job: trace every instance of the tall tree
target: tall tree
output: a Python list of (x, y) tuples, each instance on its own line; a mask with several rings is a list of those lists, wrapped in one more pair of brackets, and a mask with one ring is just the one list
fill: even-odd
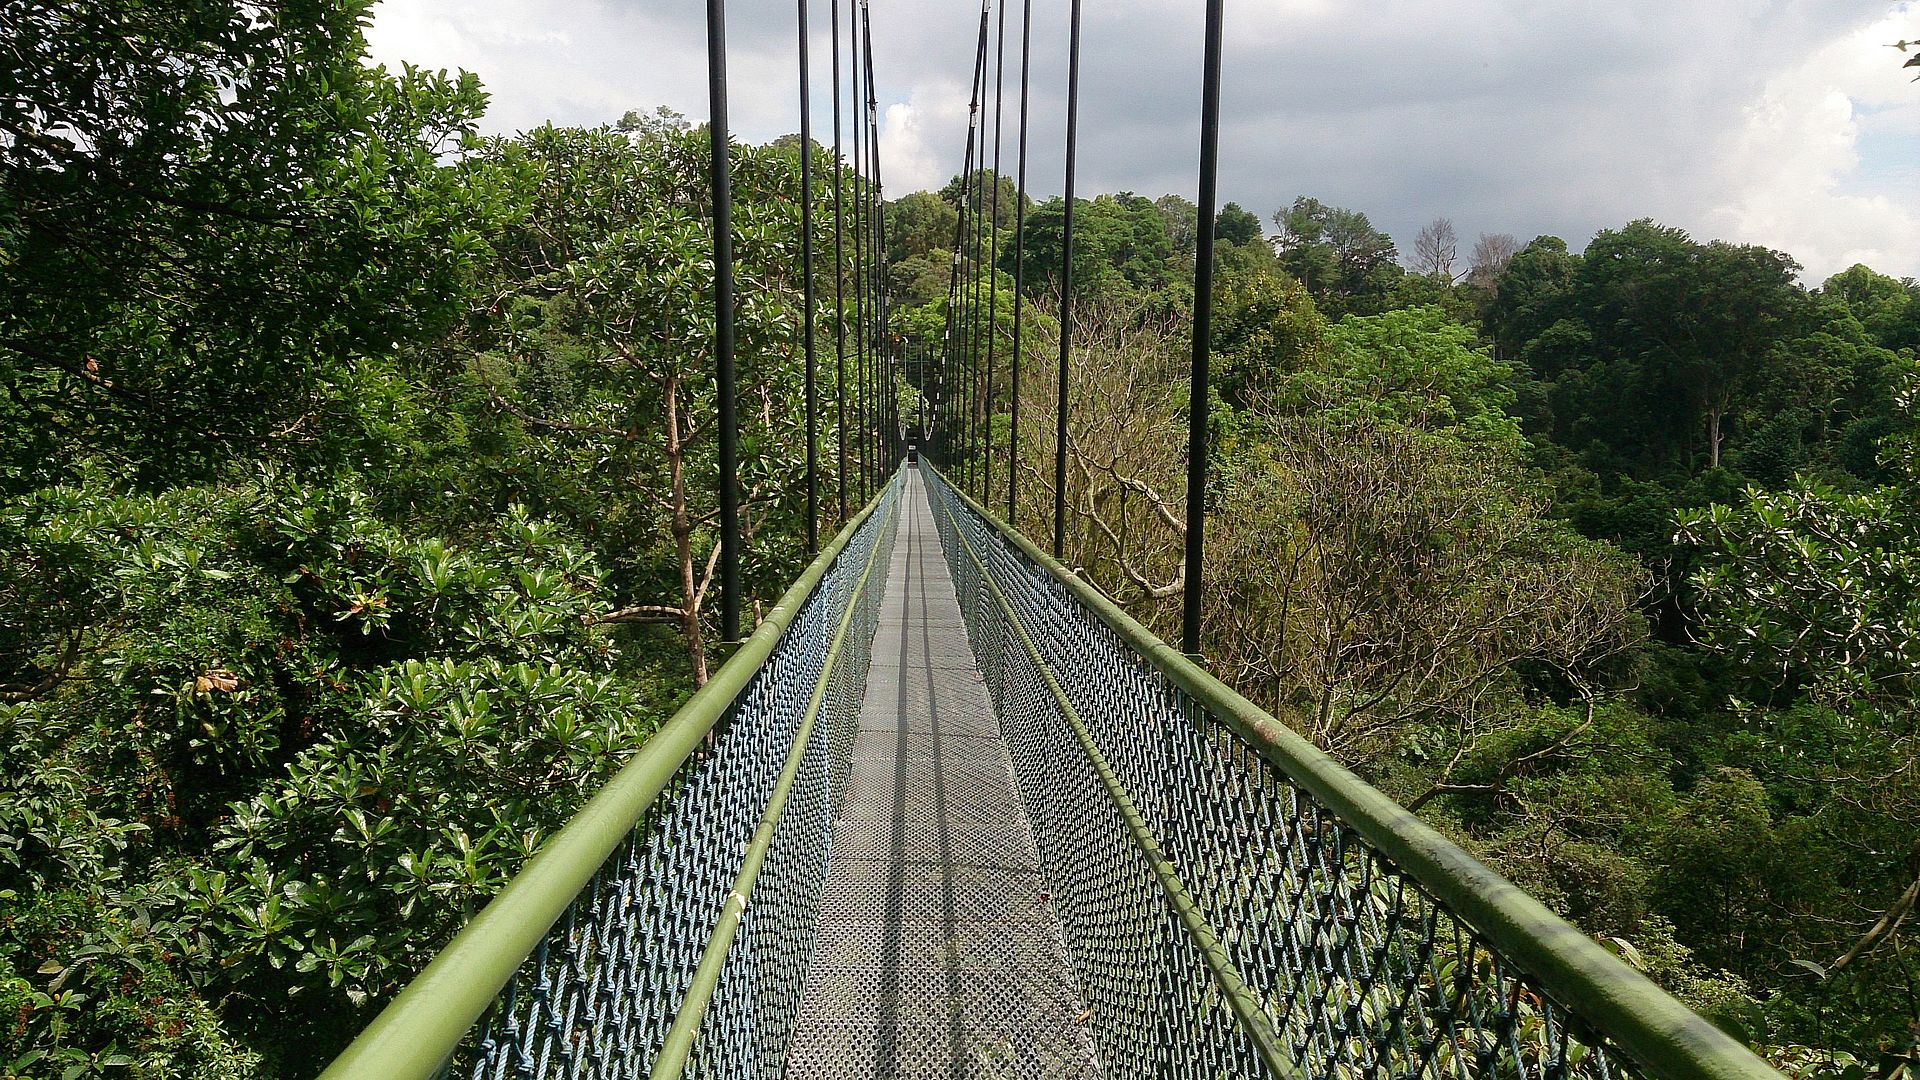
[(235, 1), (193, 5), (68, 4), (28, 0), (7, 7), (9, 62), (0, 66), (0, 382), (0, 424), (36, 432), (0, 466), (0, 483), (15, 487), (61, 480), (60, 464), (84, 453), (152, 483), (210, 475), (225, 455), (268, 447), (287, 458), (309, 451), (330, 382), (314, 373), (436, 337), (461, 315), (464, 282), (488, 252), (486, 238), (515, 211), (513, 170), (450, 160), (485, 107), (474, 77), (371, 67), (363, 59), (370, 0), (263, 6)]
[(942, 252), (950, 252), (958, 217), (956, 204), (938, 195), (928, 192), (912, 192), (886, 205), (887, 255), (889, 263), (898, 264), (917, 256), (928, 256)]
[(1415, 239), (1413, 269), (1415, 273), (1441, 280), (1451, 281), (1454, 275), (1453, 269), (1458, 257), (1458, 237), (1452, 222), (1444, 217), (1438, 217), (1420, 230)]
[(1322, 309), (1335, 316), (1351, 313), (1370, 314), (1382, 310), (1393, 285), (1402, 274), (1393, 239), (1373, 227), (1364, 213), (1326, 205), (1303, 195), (1289, 207), (1273, 214), (1278, 231), (1274, 239), (1283, 267), (1306, 287)]
[[(1603, 230), (1588, 247), (1579, 275), (1585, 319), (1605, 346), (1636, 366), (1633, 374), (1653, 394), (1675, 394), (1691, 415), (1709, 467), (1721, 466), (1730, 412), (1767, 366), (1784, 360), (1776, 348), (1803, 328), (1807, 297), (1794, 280), (1800, 266), (1785, 254), (1756, 246), (1694, 243), (1684, 231), (1640, 220), (1618, 231)], [(1694, 432), (1682, 432), (1682, 442), (1696, 445)]]
[(1263, 231), (1259, 216), (1230, 201), (1217, 214), (1215, 225), (1216, 238), (1238, 245), (1251, 245), (1261, 240)]
[(1521, 246), (1515, 237), (1506, 233), (1491, 234), (1480, 233), (1469, 256), (1468, 284), (1484, 296), (1491, 295), (1500, 276), (1513, 256), (1520, 250)]

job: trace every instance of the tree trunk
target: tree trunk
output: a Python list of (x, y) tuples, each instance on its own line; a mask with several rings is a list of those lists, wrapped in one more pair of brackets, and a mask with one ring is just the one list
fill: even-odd
[(679, 427), (678, 380), (677, 376), (668, 376), (664, 388), (666, 419), (666, 453), (670, 476), (671, 527), (674, 540), (682, 593), (682, 629), (696, 687), (703, 686), (709, 679), (699, 607), (700, 602), (692, 546), (693, 522), (689, 507), (684, 471), (685, 443)]

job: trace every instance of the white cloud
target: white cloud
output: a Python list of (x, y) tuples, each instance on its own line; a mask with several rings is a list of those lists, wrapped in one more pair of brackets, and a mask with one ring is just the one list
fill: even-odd
[(906, 101), (887, 106), (881, 124), (881, 160), (887, 195), (892, 198), (907, 192), (935, 189), (944, 184), (957, 169), (951, 160), (952, 151), (945, 141), (935, 142), (929, 135), (946, 136), (952, 129), (965, 130), (969, 105), (966, 89), (944, 80), (934, 80), (917, 85)]
[[(1817, 47), (1805, 60), (1771, 78), (1749, 107), (1726, 155), (1726, 199), (1708, 209), (1707, 218), (1729, 238), (1763, 243), (1795, 254), (1814, 282), (1858, 262), (1898, 275), (1920, 275), (1920, 211), (1912, 201), (1920, 186), (1920, 92), (1897, 67), (1897, 56), (1886, 46), (1914, 32), (1914, 11), (1896, 11)], [(1870, 132), (1886, 134), (1891, 162), (1878, 162), (1877, 178), (1862, 184), (1862, 137)]]
[[(1256, 0), (1228, 5), (1222, 195), (1266, 215), (1301, 193), (1362, 210), (1395, 235), (1408, 237), (1434, 215), (1450, 215), (1461, 232), (1557, 233), (1579, 247), (1596, 231), (1647, 215), (1705, 237), (1766, 244), (1794, 253), (1814, 280), (1859, 260), (1885, 272), (1920, 276), (1920, 101), (1888, 43), (1920, 35), (1920, 3), (1879, 0), (1628, 0), (1607, 4), (1540, 5), (1532, 0), (1387, 0), (1359, 7), (1322, 0)], [(699, 5), (638, 5), (621, 0), (384, 0), (371, 32), (377, 58), (475, 70), (495, 96), (487, 127), (506, 132), (543, 122), (598, 123), (662, 103), (698, 120), (706, 115), (705, 46)], [(1199, 5), (1155, 0), (1113, 0), (1086, 8), (1080, 189), (1192, 193), (1198, 104)], [(872, 0), (884, 171), (889, 195), (942, 184), (960, 165), (978, 5), (962, 0)], [(734, 0), (729, 4), (732, 125), (738, 137), (759, 141), (797, 130), (793, 0)], [(1065, 0), (1034, 0), (1031, 188), (1044, 196), (1060, 187)], [(828, 0), (813, 0), (816, 136), (830, 138)], [(1009, 93), (1018, 83), (1018, 48), (1009, 48)], [(839, 0), (842, 25), (857, 3)], [(1005, 166), (1012, 171), (1012, 109)]]

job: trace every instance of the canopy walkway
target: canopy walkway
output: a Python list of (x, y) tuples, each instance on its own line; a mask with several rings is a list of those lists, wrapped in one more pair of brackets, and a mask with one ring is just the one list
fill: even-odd
[(928, 468), (904, 467), (837, 537), (736, 654), (328, 1069), (327, 1078), (783, 1077), (1108, 1078), (1774, 1077), (1757, 1057), (1148, 632)]

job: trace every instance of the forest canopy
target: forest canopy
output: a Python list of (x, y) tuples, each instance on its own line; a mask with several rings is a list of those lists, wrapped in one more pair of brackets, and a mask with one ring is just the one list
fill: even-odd
[[(293, 5), (10, 5), (20, 62), (0, 66), (0, 892), (0, 1061), (9, 1076), (311, 1077), (726, 656), (714, 613), (717, 501), (707, 134), (666, 110), (485, 138), (478, 79), (367, 62), (368, 0)], [(1859, 266), (1810, 284), (1791, 255), (1638, 219), (1585, 238), (1460, 237), (1439, 218), (1404, 247), (1358, 211), (1306, 196), (1278, 208), (1226, 206), (1210, 224), (1184, 196), (1110, 192), (1074, 206), (1081, 330), (1069, 414), (1067, 561), (1163, 635), (1178, 625), (1191, 272), (1202, 228), (1219, 240), (1204, 657), (1215, 672), (1796, 1076), (1894, 1074), (1920, 1055), (1920, 727), (1920, 471), (1913, 414), (1920, 285)], [(828, 150), (790, 138), (734, 148), (748, 620), (806, 565), (800, 162), (813, 154), (817, 274), (834, 267)], [(938, 349), (969, 191), (998, 193), (991, 248), (975, 266), (998, 349), (1011, 346), (1013, 296), (1024, 289), (1022, 430), (1051, 431), (1065, 203), (1021, 201), (1012, 180), (985, 172), (885, 203), (887, 330), (909, 359)], [(828, 531), (861, 504), (874, 467), (830, 408), (821, 432)], [(1052, 446), (1028, 434), (1017, 461), (1023, 529), (1050, 531)], [(1011, 386), (1004, 364), (993, 383), (988, 463), (1005, 476)], [(929, 369), (908, 365), (900, 414), (917, 417)], [(832, 356), (835, 309), (821, 298), (819, 349)]]

